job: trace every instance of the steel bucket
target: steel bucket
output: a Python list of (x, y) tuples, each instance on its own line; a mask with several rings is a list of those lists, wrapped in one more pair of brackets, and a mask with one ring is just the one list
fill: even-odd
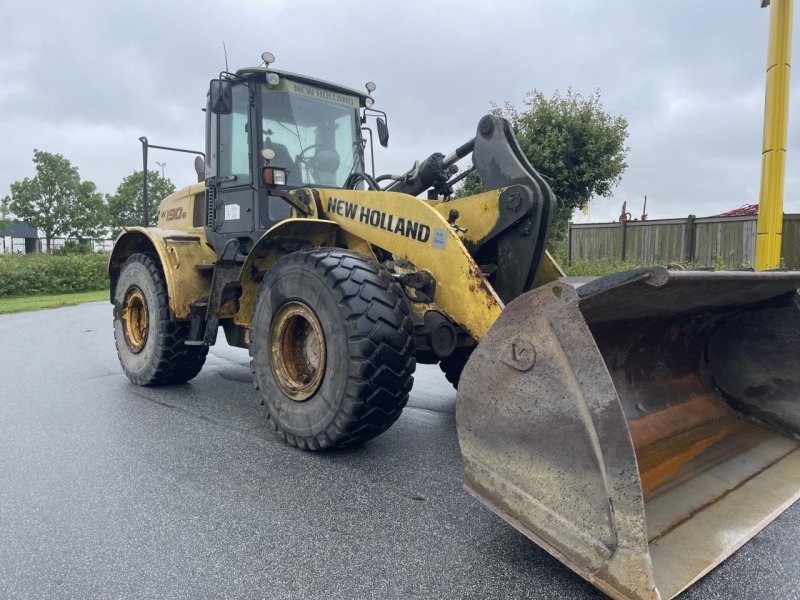
[(602, 278), (564, 278), (523, 295), (510, 303), (473, 353), (460, 379), (456, 415), (467, 489), (492, 510), (604, 592), (615, 598), (645, 599), (672, 598), (725, 559), (800, 497), (800, 307), (797, 300), (799, 272), (673, 272), (656, 266)]

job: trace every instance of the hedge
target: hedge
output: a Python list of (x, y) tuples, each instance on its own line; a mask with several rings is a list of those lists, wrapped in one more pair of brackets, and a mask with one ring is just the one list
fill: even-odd
[(91, 291), (107, 289), (109, 284), (107, 273), (108, 254), (103, 253), (96, 254), (52, 255), (41, 254), (19, 255), (0, 255), (0, 298), (15, 296), (27, 296)]

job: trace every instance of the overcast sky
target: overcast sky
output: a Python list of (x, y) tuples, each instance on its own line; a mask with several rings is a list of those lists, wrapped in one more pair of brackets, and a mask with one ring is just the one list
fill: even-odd
[[(74, 0), (64, 3), (2, 0), (3, 28), (0, 47), (0, 197), (8, 193), (10, 183), (33, 175), (33, 148), (63, 154), (103, 191), (113, 193), (122, 178), (141, 167), (139, 136), (146, 135), (152, 143), (203, 149), (203, 112), (208, 81), (224, 68), (223, 39), (231, 70), (260, 63), (260, 53), (268, 49), (278, 57), (275, 67), (361, 88), (368, 79), (377, 82), (376, 107), (389, 112), (390, 148), (378, 152), (378, 172), (399, 172), (434, 151), (448, 152), (474, 135), (477, 122), (493, 102), (522, 104), (525, 94), (536, 87), (547, 95), (571, 87), (584, 95), (600, 88), (606, 109), (629, 119), (629, 166), (612, 198), (591, 203), (591, 221), (616, 219), (623, 200), (636, 217), (647, 194), (650, 218), (711, 215), (758, 201), (768, 13), (757, 0), (617, 0), (369, 1), (256, 0), (137, 2)], [(785, 212), (800, 212), (800, 88), (794, 76), (789, 137)], [(167, 174), (179, 187), (195, 180), (191, 156), (151, 152), (151, 169), (165, 161)]]

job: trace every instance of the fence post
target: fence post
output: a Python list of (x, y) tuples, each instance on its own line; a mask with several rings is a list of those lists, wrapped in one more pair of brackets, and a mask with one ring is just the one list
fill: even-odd
[(620, 223), (621, 223), (621, 231), (622, 239), (621, 258), (622, 262), (625, 262), (626, 258), (627, 234), (626, 235), (627, 225), (627, 219), (623, 218)]
[(573, 237), (572, 232), (573, 228), (573, 224), (571, 221), (568, 228), (567, 251), (567, 265), (571, 267), (572, 261), (572, 239)]
[(694, 224), (696, 216), (691, 214), (687, 216), (685, 227), (683, 255), (683, 260), (690, 263), (694, 262), (695, 231)]

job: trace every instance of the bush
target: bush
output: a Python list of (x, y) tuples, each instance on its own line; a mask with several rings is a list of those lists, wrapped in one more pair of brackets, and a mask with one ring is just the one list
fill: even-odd
[(85, 254), (89, 254), (93, 252), (91, 245), (85, 242), (72, 241), (68, 241), (61, 247), (52, 250), (52, 254), (57, 255)]
[(21, 255), (0, 255), (0, 298), (14, 296), (26, 296), (69, 293), (107, 289), (109, 285), (107, 273), (108, 254), (103, 253), (95, 254), (76, 254), (54, 255), (39, 254)]

